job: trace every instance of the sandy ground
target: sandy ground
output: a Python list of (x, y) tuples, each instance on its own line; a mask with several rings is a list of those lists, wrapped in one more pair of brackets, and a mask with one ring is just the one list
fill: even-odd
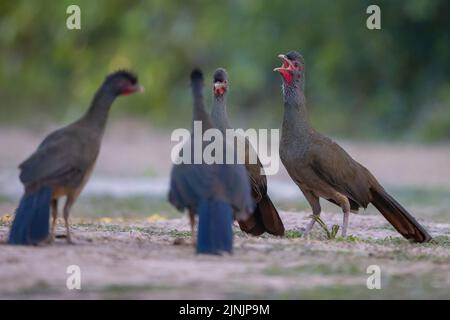
[[(189, 244), (190, 236), (187, 218), (170, 219), (152, 218), (99, 218), (95, 215), (82, 218), (74, 214), (74, 232), (77, 246), (67, 245), (64, 239), (58, 239), (54, 245), (45, 247), (14, 247), (0, 244), (0, 298), (48, 298), (65, 299), (94, 298), (224, 299), (228, 298), (323, 299), (369, 298), (374, 299), (426, 298), (431, 299), (450, 298), (450, 218), (447, 220), (448, 200), (437, 206), (433, 199), (420, 208), (424, 224), (437, 239), (437, 244), (415, 245), (404, 242), (380, 215), (351, 215), (349, 234), (353, 237), (327, 239), (323, 230), (317, 226), (309, 239), (300, 238), (300, 228), (306, 224), (309, 212), (283, 212), (282, 217), (288, 231), (286, 237), (282, 239), (266, 236), (255, 238), (243, 234), (235, 228), (235, 251), (232, 256), (220, 257), (197, 256)], [(370, 169), (385, 186), (404, 188), (431, 188), (430, 190), (448, 190), (450, 186), (450, 145), (416, 145), (342, 142), (342, 144), (351, 155)], [(132, 178), (130, 183), (137, 184), (136, 177), (167, 177), (170, 169), (170, 142), (168, 134), (159, 132), (139, 121), (129, 121), (109, 124), (91, 185), (99, 184), (97, 177), (114, 177), (100, 181), (105, 185), (124, 183), (116, 177)], [(0, 127), (0, 150), (7, 150), (0, 154), (0, 178), (6, 175), (3, 184), (15, 181), (17, 164), (27, 157), (50, 129), (37, 130)], [(6, 240), (10, 222), (1, 216), (14, 210), (17, 200), (0, 193), (0, 241)], [(367, 275), (366, 270), (369, 265), (377, 265), (381, 267), (382, 290), (369, 290), (366, 286)], [(68, 290), (66, 286), (68, 265), (78, 265), (81, 269), (81, 290)], [(299, 193), (295, 186), (285, 192), (277, 181), (290, 182), (282, 166), (279, 175), (269, 178), (269, 192), (278, 187), (283, 194), (292, 189), (295, 197)], [(335, 207), (332, 212), (322, 214), (327, 225), (340, 224), (341, 216)], [(180, 236), (188, 244), (172, 245)], [(438, 217), (442, 223), (435, 223), (431, 217)], [(59, 225), (58, 232), (63, 233), (64, 229)], [(144, 209), (151, 214), (153, 208)], [(426, 212), (438, 212), (434, 216)], [(0, 185), (1, 190), (9, 186)], [(441, 197), (449, 196), (444, 192)]]
[[(233, 255), (223, 257), (195, 255), (191, 245), (187, 218), (156, 221), (116, 221), (108, 219), (93, 222), (78, 221), (73, 228), (77, 245), (67, 245), (64, 239), (58, 239), (54, 246), (40, 247), (0, 246), (0, 298), (35, 298), (76, 299), (83, 298), (182, 299), (273, 298), (277, 299), (318, 298), (396, 298), (450, 298), (450, 224), (425, 223), (432, 235), (438, 235), (439, 244), (418, 245), (410, 244), (398, 236), (381, 216), (352, 215), (349, 232), (352, 236), (346, 239), (327, 240), (324, 231), (317, 225), (309, 239), (300, 238), (298, 230), (309, 220), (306, 213), (283, 212), (282, 216), (288, 230), (287, 237), (283, 239), (266, 236), (258, 238), (250, 237), (235, 229), (235, 250)], [(368, 290), (366, 284), (368, 275), (365, 271), (369, 265), (377, 265), (381, 268), (382, 290)], [(66, 271), (69, 265), (78, 265), (81, 269), (81, 290), (67, 290), (66, 285), (67, 276)], [(327, 225), (338, 224), (341, 218), (338, 214), (323, 214)], [(4, 240), (7, 235), (7, 225), (0, 226), (0, 238)], [(173, 241), (181, 237), (186, 244), (174, 246)], [(59, 226), (58, 233), (65, 231)]]

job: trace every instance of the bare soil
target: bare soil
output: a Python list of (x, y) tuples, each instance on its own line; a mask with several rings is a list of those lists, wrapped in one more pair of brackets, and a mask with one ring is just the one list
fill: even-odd
[[(380, 298), (395, 299), (450, 299), (450, 217), (448, 197), (450, 185), (450, 145), (416, 145), (343, 142), (343, 146), (350, 154), (373, 172), (382, 184), (390, 188), (410, 189), (403, 200), (408, 200), (406, 207), (411, 210), (436, 238), (436, 243), (423, 245), (411, 244), (401, 238), (383, 218), (373, 210), (367, 210), (369, 214), (351, 215), (348, 238), (327, 239), (322, 229), (316, 226), (309, 239), (300, 238), (302, 228), (308, 221), (309, 211), (301, 211), (308, 207), (275, 201), (280, 208), (293, 208), (281, 213), (287, 229), (286, 237), (282, 239), (266, 236), (256, 238), (247, 236), (235, 228), (235, 249), (233, 255), (224, 257), (198, 256), (190, 244), (190, 232), (187, 218), (168, 211), (167, 206), (152, 204), (145, 199), (133, 200), (101, 199), (101, 205), (92, 205), (87, 195), (83, 193), (73, 212), (73, 232), (77, 245), (67, 245), (64, 239), (58, 239), (54, 245), (42, 247), (27, 247), (0, 245), (0, 298), (89, 299), (104, 298), (169, 299), (173, 298), (190, 299), (237, 298), (316, 299), (376, 299)], [(141, 122), (132, 120), (109, 124), (94, 175), (111, 176), (135, 177), (146, 176), (167, 177), (170, 169), (170, 134), (160, 132)], [(0, 175), (15, 178), (17, 165), (28, 156), (51, 128), (43, 130), (1, 127), (0, 132), (0, 150), (8, 150), (0, 154)], [(6, 241), (10, 220), (4, 215), (14, 210), (17, 200), (0, 194), (0, 241)], [(69, 290), (66, 286), (68, 265), (78, 265), (81, 269), (81, 290)], [(381, 290), (369, 290), (366, 285), (368, 275), (366, 271), (369, 265), (378, 265), (381, 269)], [(342, 217), (337, 207), (326, 207), (322, 216), (327, 225), (340, 224)], [(277, 180), (290, 181), (282, 167), (277, 177), (269, 177), (269, 192), (278, 186)], [(175, 240), (182, 238), (185, 245), (174, 245)], [(414, 188), (428, 188), (432, 191), (416, 192)], [(60, 224), (57, 232), (62, 235), (65, 231)], [(16, 181), (9, 178), (0, 181)]]
[[(350, 222), (350, 237), (328, 240), (323, 230), (317, 225), (308, 240), (300, 237), (300, 229), (309, 219), (307, 213), (282, 212), (282, 216), (287, 228), (287, 237), (282, 239), (268, 236), (258, 238), (247, 236), (235, 228), (235, 248), (233, 256), (197, 256), (190, 244), (190, 235), (187, 218), (124, 221), (105, 218), (98, 220), (75, 220), (74, 231), (76, 245), (67, 245), (64, 239), (58, 239), (54, 245), (41, 247), (0, 246), (0, 298), (88, 299), (107, 298), (154, 299), (206, 299), (249, 298), (302, 299), (391, 298), (396, 299), (407, 298), (450, 298), (450, 224), (424, 223), (433, 235), (438, 235), (436, 244), (411, 244), (400, 238), (381, 216), (367, 215), (352, 215)], [(378, 290), (367, 290), (366, 282), (369, 275), (366, 271), (369, 265), (378, 265), (381, 269), (382, 288)], [(66, 286), (68, 265), (78, 265), (81, 269), (81, 290), (69, 290)], [(329, 226), (340, 223), (342, 215), (325, 213), (321, 216)], [(7, 222), (0, 227), (0, 239), (5, 240), (7, 236)], [(183, 245), (174, 245), (175, 240), (181, 238), (185, 241)], [(64, 229), (60, 226), (57, 233), (64, 234)]]

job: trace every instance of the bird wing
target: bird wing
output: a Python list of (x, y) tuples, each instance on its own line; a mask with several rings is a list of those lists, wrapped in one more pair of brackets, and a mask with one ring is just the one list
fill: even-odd
[(216, 165), (216, 179), (222, 184), (221, 189), (222, 187), (226, 198), (232, 205), (236, 214), (236, 218), (241, 219), (245, 219), (251, 211), (252, 213), (254, 209), (254, 201), (251, 192), (253, 188), (249, 175), (244, 165), (234, 164), (223, 164), (221, 165)]
[[(245, 162), (251, 185), (254, 198), (257, 203), (267, 194), (267, 180), (265, 175), (260, 173), (263, 169), (263, 167), (257, 153), (248, 139), (249, 138), (245, 138)], [(250, 160), (256, 159), (256, 163), (250, 163)]]
[(173, 166), (171, 174), (169, 197), (169, 201), (180, 211), (188, 208), (196, 208), (202, 199), (211, 199), (211, 198), (223, 200), (231, 204), (237, 214), (241, 213), (246, 214), (253, 210), (253, 201), (251, 197), (250, 183), (244, 165), (210, 164), (179, 164)]
[(85, 172), (96, 158), (98, 151), (95, 147), (89, 146), (89, 142), (82, 138), (82, 130), (76, 130), (72, 127), (67, 127), (56, 131), (47, 136), (32, 155), (19, 166), (21, 170), (20, 179), (24, 185), (36, 183), (62, 183), (76, 186), (80, 182)]
[(371, 200), (370, 185), (373, 177), (367, 169), (357, 162), (341, 147), (329, 138), (321, 137), (312, 144), (311, 150), (313, 156), (310, 165), (313, 170), (319, 177), (338, 191), (357, 203), (359, 206), (366, 207)]
[(169, 197), (169, 202), (173, 204), (180, 211), (186, 208), (196, 208), (202, 198), (209, 198), (212, 191), (213, 179), (214, 181), (213, 171), (207, 166), (203, 164), (188, 164), (182, 163), (182, 164), (173, 165), (171, 173)]

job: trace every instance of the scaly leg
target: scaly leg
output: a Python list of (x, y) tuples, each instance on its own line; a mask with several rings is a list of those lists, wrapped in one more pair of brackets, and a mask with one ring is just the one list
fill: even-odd
[(320, 216), (321, 210), (320, 201), (319, 203), (319, 198), (314, 195), (313, 193), (309, 192), (303, 192), (304, 195), (311, 207), (312, 208), (313, 216), (308, 224), (305, 229), (304, 234), (303, 232), (303, 237), (306, 237), (312, 229), (316, 221), (315, 215), (316, 216)]
[(196, 242), (195, 225), (196, 224), (195, 211), (191, 209), (189, 211), (189, 216), (191, 228), (191, 238), (192, 244), (195, 248), (196, 246)]
[(347, 212), (344, 212), (343, 220), (342, 233), (342, 237), (346, 237), (347, 229), (349, 220), (349, 216), (350, 212), (349, 211), (345, 211)]
[(68, 244), (74, 244), (74, 243), (71, 238), (70, 228), (69, 219), (70, 210), (75, 200), (73, 196), (68, 195), (67, 198), (64, 208), (64, 213), (63, 211), (65, 224), (66, 230), (66, 239)]
[(343, 211), (343, 216), (342, 233), (342, 237), (346, 237), (349, 220), (349, 216), (351, 207), (350, 208), (350, 203), (347, 197), (339, 193), (335, 196), (335, 201), (337, 201), (340, 205)]
[(54, 242), (55, 238), (55, 231), (58, 213), (58, 199), (52, 199), (51, 202), (51, 207), (52, 221), (50, 233), (49, 238), (49, 242), (52, 243)]

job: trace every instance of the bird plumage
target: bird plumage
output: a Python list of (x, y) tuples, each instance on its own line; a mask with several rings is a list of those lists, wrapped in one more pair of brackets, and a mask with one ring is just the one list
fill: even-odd
[[(305, 75), (305, 64), (302, 56), (294, 51), (285, 55), (279, 55), (283, 60), (283, 66), (274, 70), (280, 72), (283, 77), (284, 116), (280, 146), (280, 157), (290, 176), (299, 187), (312, 208), (314, 215), (319, 215), (321, 211), (319, 198), (324, 198), (341, 207), (344, 213), (343, 234), (345, 236), (350, 211), (356, 212), (361, 207), (366, 208), (371, 202), (394, 227), (399, 232), (406, 238), (418, 242), (430, 241), (431, 237), (423, 227), (391, 196), (386, 192), (369, 170), (355, 160), (335, 142), (318, 132), (310, 125), (306, 108), (306, 101), (304, 93)], [(314, 224), (314, 218), (306, 228), (305, 233), (309, 232)]]
[[(247, 139), (245, 141), (245, 157), (246, 161), (245, 165), (252, 187), (252, 195), (256, 205), (253, 214), (246, 220), (239, 221), (239, 226), (243, 231), (256, 236), (266, 232), (275, 235), (280, 236), (284, 235), (284, 226), (280, 217), (267, 192), (267, 179), (265, 175), (260, 172), (264, 169), (255, 151)], [(213, 83), (214, 87), (220, 88), (223, 90), (214, 91), (213, 100), (213, 108), (211, 112), (211, 119), (214, 126), (220, 130), (226, 136), (226, 129), (231, 129), (228, 118), (226, 101), (229, 81), (227, 72), (223, 68), (219, 68), (214, 72)], [(256, 157), (256, 163), (249, 162), (251, 152)]]
[[(25, 192), (21, 202), (29, 203), (28, 196), (39, 195), (44, 191), (51, 190), (50, 200), (44, 206), (50, 208), (50, 201), (57, 202), (60, 197), (67, 196), (64, 212), (64, 216), (67, 232), (67, 240), (71, 242), (68, 219), (70, 210), (89, 178), (98, 156), (105, 126), (110, 107), (117, 96), (139, 91), (141, 89), (137, 84), (137, 78), (134, 74), (124, 71), (118, 71), (108, 76), (96, 93), (89, 109), (80, 119), (69, 125), (53, 132), (46, 137), (32, 154), (23, 162), (19, 165), (20, 173), (20, 180), (24, 186)], [(42, 214), (40, 208), (26, 205), (27, 210), (18, 210), (10, 234), (10, 239), (24, 239), (15, 235), (16, 230), (26, 230), (31, 229), (48, 230), (48, 218), (36, 220), (32, 218), (23, 219), (23, 215), (33, 216)], [(52, 213), (53, 219), (51, 233), (53, 239), (57, 213), (57, 205), (52, 205)], [(40, 221), (40, 225), (29, 224), (33, 221)], [(39, 203), (41, 203), (43, 198), (39, 196)], [(19, 226), (26, 223), (26, 226)]]
[[(231, 164), (195, 164), (193, 160), (194, 156), (194, 144), (190, 142), (192, 162), (176, 164), (172, 167), (168, 199), (171, 204), (181, 211), (186, 209), (199, 215), (199, 225), (197, 241), (197, 253), (219, 254), (223, 252), (231, 252), (232, 243), (232, 225), (233, 217), (244, 220), (253, 210), (253, 202), (251, 198), (250, 184), (243, 165)], [(201, 121), (204, 131), (212, 127), (209, 117), (205, 110), (203, 95), (203, 76), (199, 70), (194, 70), (191, 74), (191, 84), (194, 102), (193, 121)], [(195, 138), (191, 134), (191, 142)], [(194, 230), (192, 229), (192, 235), (194, 238)], [(227, 150), (224, 146), (224, 155)], [(202, 152), (205, 146), (203, 144)]]

